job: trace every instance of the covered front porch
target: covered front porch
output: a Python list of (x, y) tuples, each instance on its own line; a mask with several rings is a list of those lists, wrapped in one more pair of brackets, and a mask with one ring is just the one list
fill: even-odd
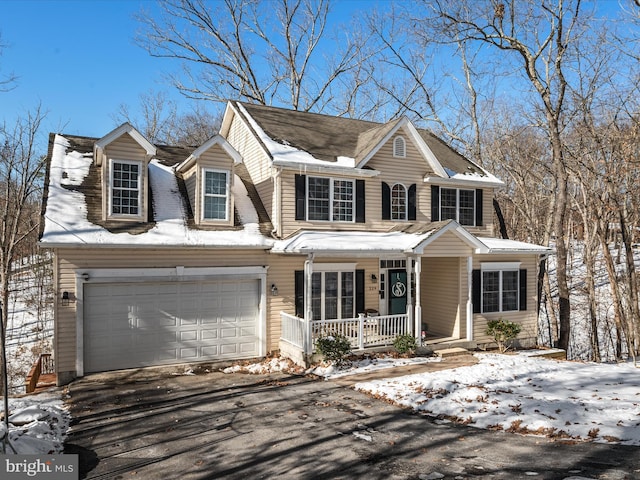
[[(412, 234), (393, 232), (387, 234), (355, 233), (340, 233), (332, 236), (331, 248), (327, 248), (327, 234), (323, 234), (322, 248), (314, 244), (315, 232), (301, 234), (287, 248), (280, 247), (284, 253), (307, 253), (304, 269), (296, 272), (295, 311), (280, 311), (280, 351), (297, 360), (304, 360), (314, 353), (316, 340), (323, 336), (340, 334), (348, 338), (354, 351), (391, 346), (399, 335), (413, 335), (418, 346), (463, 343), (468, 347), (473, 341), (472, 278), (473, 255), (485, 246), (455, 222), (446, 222), (438, 225), (429, 225), (433, 230)], [(378, 242), (375, 248), (365, 242)]]

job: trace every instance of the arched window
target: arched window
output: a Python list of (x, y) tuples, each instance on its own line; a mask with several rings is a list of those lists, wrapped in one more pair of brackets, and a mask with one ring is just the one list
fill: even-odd
[(393, 156), (396, 157), (404, 158), (406, 155), (406, 144), (404, 138), (401, 136), (397, 136), (394, 138), (393, 145)]
[(400, 184), (394, 184), (391, 190), (391, 220), (407, 220), (407, 191), (404, 185)]

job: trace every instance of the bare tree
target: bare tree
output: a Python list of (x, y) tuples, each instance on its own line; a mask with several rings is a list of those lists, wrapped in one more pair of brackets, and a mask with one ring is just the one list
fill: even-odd
[(111, 116), (117, 125), (128, 122), (137, 128), (147, 139), (156, 144), (175, 145), (187, 147), (201, 145), (218, 132), (221, 122), (221, 115), (212, 113), (198, 104), (191, 112), (184, 114), (178, 114), (177, 104), (169, 99), (166, 92), (155, 92), (151, 91), (139, 96), (138, 114), (134, 117), (129, 106), (124, 104), (120, 106), (118, 112)]
[(520, 72), (535, 94), (544, 119), (542, 124), (549, 140), (553, 166), (555, 207), (553, 226), (557, 256), (557, 268), (559, 333), (558, 346), (567, 350), (569, 344), (570, 328), (570, 304), (567, 271), (567, 239), (568, 173), (564, 155), (562, 134), (567, 105), (566, 93), (568, 83), (565, 72), (570, 62), (570, 56), (580, 34), (581, 0), (565, 0), (544, 1), (539, 5), (513, 0), (501, 2), (480, 2), (474, 3), (439, 0), (431, 3), (435, 13), (435, 25), (457, 41), (480, 43), (503, 55), (498, 57), (519, 66)]
[(33, 206), (38, 204), (42, 183), (46, 157), (37, 151), (39, 131), (45, 115), (39, 106), (33, 111), (17, 119), (13, 125), (4, 124), (0, 129), (0, 200), (0, 299), (2, 303), (0, 311), (0, 346), (2, 350), (2, 376), (3, 376), (5, 436), (2, 440), (3, 452), (8, 442), (8, 395), (6, 341), (6, 309), (9, 302), (10, 277), (20, 244), (26, 241), (38, 228), (38, 222), (33, 219)]
[[(8, 73), (0, 76), (0, 92), (4, 92), (12, 90), (16, 86), (17, 76), (12, 73)], [(2, 42), (2, 38), (0, 35), (0, 55), (5, 47), (7, 46)]]
[[(161, 2), (163, 17), (156, 20), (149, 13), (138, 16), (145, 28), (137, 40), (152, 56), (181, 60), (183, 68), (181, 75), (172, 75), (172, 82), (182, 93), (191, 98), (223, 102), (230, 98), (266, 105), (275, 103), (304, 111), (323, 111), (344, 97), (341, 93), (345, 88), (358, 89), (357, 82), (344, 83), (358, 66), (366, 54), (364, 50), (365, 41), (344, 28), (338, 38), (331, 39), (327, 30), (330, 8), (328, 0), (279, 0), (271, 2), (258, 2), (250, 0), (227, 0), (211, 3), (200, 0), (165, 0)], [(336, 106), (335, 110), (345, 111), (345, 104)]]

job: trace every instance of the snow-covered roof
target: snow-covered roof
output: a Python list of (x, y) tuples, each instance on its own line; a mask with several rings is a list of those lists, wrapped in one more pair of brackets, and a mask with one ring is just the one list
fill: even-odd
[(153, 158), (149, 164), (149, 186), (153, 194), (154, 225), (144, 233), (115, 232), (89, 221), (87, 203), (84, 193), (75, 187), (82, 185), (88, 174), (93, 161), (93, 153), (81, 153), (72, 149), (68, 139), (57, 134), (53, 141), (49, 171), (48, 193), (44, 218), (45, 223), (41, 241), (42, 246), (78, 246), (82, 245), (101, 246), (163, 246), (196, 247), (270, 248), (272, 242), (260, 232), (258, 215), (242, 181), (236, 177), (232, 192), (234, 196), (236, 210), (242, 223), (242, 229), (213, 230), (192, 229), (188, 224), (186, 210), (173, 168)]
[(234, 115), (240, 115), (255, 135), (275, 165), (285, 167), (311, 170), (322, 169), (354, 175), (380, 175), (378, 171), (370, 169), (365, 165), (389, 139), (401, 129), (414, 143), (435, 175), (424, 181), (438, 180), (457, 183), (482, 182), (483, 186), (503, 186), (502, 182), (483, 168), (461, 155), (443, 141), (427, 130), (416, 128), (410, 120), (405, 117), (385, 123), (380, 123), (238, 102), (230, 102), (227, 107), (222, 129), (223, 133), (230, 128), (230, 118)]
[(551, 248), (518, 241), (498, 239), (486, 237), (476, 237), (453, 220), (443, 222), (435, 222), (431, 224), (425, 224), (420, 233), (408, 233), (400, 231), (381, 232), (325, 231), (302, 231), (288, 239), (275, 241), (271, 253), (302, 254), (371, 256), (389, 254), (423, 254), (430, 244), (435, 241), (446, 232), (451, 232), (463, 242), (468, 245), (471, 253), (482, 254), (497, 253), (544, 254), (553, 253)]
[(506, 239), (487, 237), (477, 237), (488, 249), (487, 253), (533, 253), (542, 255), (555, 253), (552, 248), (530, 243)]

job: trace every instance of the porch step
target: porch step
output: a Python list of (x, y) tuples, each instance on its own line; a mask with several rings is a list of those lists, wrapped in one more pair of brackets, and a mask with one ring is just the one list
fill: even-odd
[(463, 355), (471, 355), (471, 352), (464, 348), (458, 347), (454, 347), (452, 348), (448, 348), (444, 349), (434, 350), (434, 355), (444, 358)]

